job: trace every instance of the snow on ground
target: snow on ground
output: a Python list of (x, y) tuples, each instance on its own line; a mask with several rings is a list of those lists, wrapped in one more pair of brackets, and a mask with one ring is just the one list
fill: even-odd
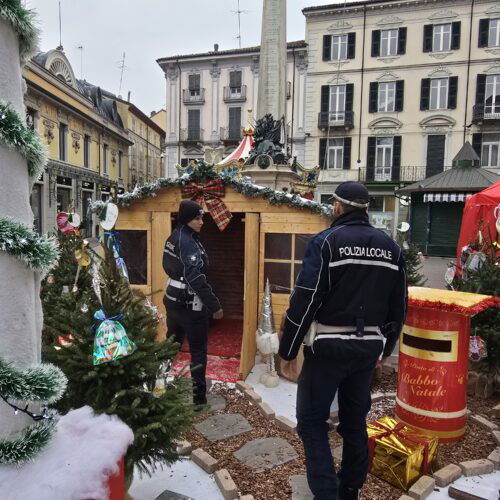
[[(492, 473), (479, 476), (467, 477), (462, 477), (451, 484), (455, 487), (475, 496), (489, 500), (498, 500), (500, 496), (500, 471), (495, 471)], [(448, 487), (436, 488), (440, 491), (434, 491), (428, 498), (428, 500), (436, 500), (449, 499), (448, 493)]]
[(188, 459), (183, 459), (178, 461), (171, 466), (155, 472), (151, 478), (146, 475), (140, 476), (136, 469), (133, 482), (129, 492), (134, 500), (153, 500), (164, 491), (169, 490), (187, 496), (192, 499), (197, 500), (223, 500), (223, 497), (215, 482), (213, 475), (206, 474), (201, 468)]

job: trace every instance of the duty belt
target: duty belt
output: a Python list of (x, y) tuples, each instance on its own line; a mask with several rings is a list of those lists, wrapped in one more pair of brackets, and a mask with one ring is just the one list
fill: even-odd
[(180, 289), (186, 289), (187, 287), (188, 286), (184, 283), (180, 281), (175, 280), (171, 278), (169, 278), (167, 282), (167, 287), (170, 286)]
[(316, 340), (327, 339), (358, 340), (381, 340), (385, 343), (385, 338), (378, 326), (364, 326), (364, 335), (361, 336), (357, 335), (357, 326), (337, 326), (325, 325), (317, 322), (313, 322), (305, 338), (305, 344), (311, 346)]

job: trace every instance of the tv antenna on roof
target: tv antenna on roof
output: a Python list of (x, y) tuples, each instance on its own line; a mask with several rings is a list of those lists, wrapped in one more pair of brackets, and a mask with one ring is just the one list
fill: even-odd
[(83, 45), (79, 45), (78, 47), (77, 45), (77, 50), (80, 50), (80, 59), (81, 66), (80, 79), (83, 80), (83, 49), (84, 49)]
[(121, 94), (121, 90), (122, 86), (123, 76), (124, 71), (127, 66), (125, 64), (125, 59), (126, 55), (124, 51), (123, 54), (121, 61), (118, 62), (119, 67), (121, 71), (120, 78), (119, 88), (118, 95), (120, 98)]
[(239, 44), (239, 48), (241, 48), (242, 44), (241, 43), (241, 14), (245, 14), (249, 12), (248, 11), (240, 9), (240, 0), (237, 0), (237, 3), (238, 7), (236, 11), (231, 11), (235, 14), (237, 14), (238, 18), (238, 34), (236, 37), (238, 40)]
[(61, 1), (59, 0), (58, 4), (59, 22), (59, 45), (57, 48), (57, 49), (62, 51), (63, 50), (62, 41), (62, 26), (61, 7)]

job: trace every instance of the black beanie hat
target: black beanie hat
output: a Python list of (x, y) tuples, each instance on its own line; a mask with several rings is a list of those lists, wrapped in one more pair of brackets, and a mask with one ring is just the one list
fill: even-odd
[(187, 224), (195, 218), (199, 216), (205, 214), (201, 206), (195, 202), (191, 200), (182, 200), (179, 206), (178, 219), (179, 224)]

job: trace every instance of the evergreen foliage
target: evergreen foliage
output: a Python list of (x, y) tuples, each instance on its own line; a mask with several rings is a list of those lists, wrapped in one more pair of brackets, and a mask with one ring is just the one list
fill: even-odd
[[(141, 472), (149, 473), (157, 467), (177, 460), (175, 440), (179, 438), (192, 421), (193, 407), (190, 402), (191, 386), (188, 379), (173, 377), (163, 393), (153, 392), (160, 367), (170, 364), (177, 354), (179, 346), (171, 339), (164, 341), (156, 341), (157, 317), (154, 310), (146, 304), (144, 296), (134, 292), (118, 270), (109, 240), (105, 236), (104, 257), (100, 266), (100, 273), (102, 306), (94, 293), (89, 269), (82, 269), (79, 277), (78, 290), (75, 294), (61, 294), (62, 284), (71, 287), (76, 274), (76, 263), (72, 263), (72, 257), (82, 241), (70, 235), (68, 242), (61, 242), (61, 264), (54, 272), (54, 283), (46, 286), (44, 301), (45, 327), (44, 332), (44, 350), (46, 358), (61, 368), (68, 377), (68, 388), (64, 397), (57, 406), (62, 413), (89, 404), (96, 413), (115, 414), (134, 431), (134, 441), (127, 453), (125, 465), (126, 476), (130, 482), (134, 466), (138, 466)], [(119, 320), (125, 329), (129, 338), (138, 346), (136, 351), (121, 359), (93, 366), (94, 331), (95, 321), (93, 315), (101, 307), (108, 318), (122, 313), (124, 317)], [(68, 344), (58, 345), (57, 336), (67, 336)]]
[(419, 272), (423, 266), (420, 259), (420, 251), (419, 246), (413, 243), (409, 243), (405, 249), (403, 246), (403, 255), (405, 260), (407, 277), (407, 282), (408, 286), (423, 286), (427, 280), (424, 275)]

